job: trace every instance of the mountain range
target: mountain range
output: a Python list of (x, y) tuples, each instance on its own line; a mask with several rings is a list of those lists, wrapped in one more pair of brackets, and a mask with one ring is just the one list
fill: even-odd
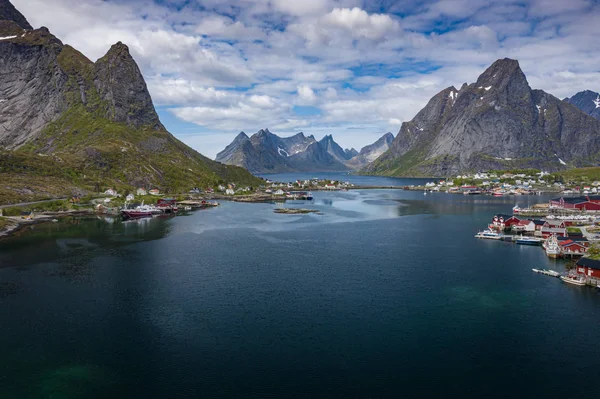
[(387, 133), (375, 143), (363, 148), (360, 153), (354, 149), (344, 149), (336, 143), (331, 134), (327, 135), (318, 141), (311, 135), (306, 137), (303, 132), (290, 137), (280, 137), (272, 133), (267, 129), (263, 129), (249, 137), (243, 131), (221, 152), (217, 154), (216, 161), (231, 165), (241, 166), (253, 173), (317, 172), (332, 171), (345, 171), (363, 167), (388, 149), (393, 137), (392, 133)]
[(63, 43), (45, 28), (33, 29), (24, 16), (7, 0), (0, 0), (0, 57), (3, 63), (0, 78), (0, 178), (4, 182), (0, 191), (0, 203), (15, 199), (28, 199), (69, 194), (76, 190), (83, 191), (109, 187), (132, 187), (136, 186), (157, 187), (163, 191), (178, 192), (197, 186), (214, 184), (220, 181), (242, 181), (256, 183), (260, 181), (241, 168), (222, 165), (203, 156), (178, 140), (167, 131), (160, 121), (142, 75), (127, 46), (119, 41), (105, 55), (94, 63), (72, 47)]
[(595, 166), (600, 162), (600, 122), (569, 102), (576, 102), (581, 96), (576, 96), (568, 101), (563, 101), (541, 90), (532, 90), (516, 59), (500, 59), (495, 62), (472, 84), (463, 84), (461, 88), (449, 87), (436, 94), (421, 111), (410, 121), (402, 124), (400, 131), (387, 151), (361, 171), (370, 174), (404, 176), (448, 176), (467, 171), (475, 172), (496, 169), (537, 168), (551, 171), (572, 167)]
[(568, 102), (594, 118), (600, 120), (600, 94), (589, 90), (585, 90), (576, 94), (575, 96), (569, 98), (565, 98), (564, 101)]

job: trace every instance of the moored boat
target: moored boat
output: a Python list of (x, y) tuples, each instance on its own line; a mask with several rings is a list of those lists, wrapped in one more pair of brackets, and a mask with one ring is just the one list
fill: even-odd
[(121, 210), (121, 214), (124, 219), (135, 219), (148, 218), (153, 216), (153, 213), (150, 211), (137, 210), (133, 209), (129, 210), (127, 209), (123, 209), (125, 210)]
[(545, 242), (544, 245), (545, 251), (547, 255), (548, 256), (552, 258), (559, 258), (561, 255), (561, 248), (555, 235), (551, 235)]
[(487, 239), (496, 240), (500, 240), (503, 236), (500, 234), (496, 232), (489, 229), (479, 232), (475, 235), (475, 238)]
[(541, 245), (542, 241), (544, 240), (538, 238), (532, 237), (525, 237), (521, 236), (516, 239), (516, 243), (522, 245), (532, 245), (536, 246)]
[(544, 274), (554, 277), (560, 277), (560, 273), (553, 270), (547, 270), (545, 269), (543, 270)]
[(586, 283), (583, 279), (576, 277), (570, 276), (566, 275), (568, 276), (561, 276), (560, 278), (563, 282), (574, 285), (578, 286), (582, 286), (586, 285)]

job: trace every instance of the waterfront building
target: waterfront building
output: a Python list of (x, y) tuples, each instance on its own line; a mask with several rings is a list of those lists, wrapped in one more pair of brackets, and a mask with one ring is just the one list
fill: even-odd
[(592, 258), (582, 257), (576, 264), (576, 273), (581, 276), (585, 278), (588, 284), (592, 284), (598, 286), (600, 283), (600, 260), (590, 259)]

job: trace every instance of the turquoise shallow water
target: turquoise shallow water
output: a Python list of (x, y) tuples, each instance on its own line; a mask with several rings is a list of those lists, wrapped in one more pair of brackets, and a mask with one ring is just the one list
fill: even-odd
[(316, 192), (313, 204), (290, 204), (322, 210), (323, 215), (276, 215), (272, 210), (279, 205), (223, 203), (221, 207), (184, 216), (127, 223), (97, 217), (36, 226), (21, 237), (0, 243), (0, 346), (0, 398), (357, 397), (582, 397), (596, 392), (583, 376), (597, 375), (600, 308), (600, 294), (592, 289), (566, 286), (557, 279), (531, 273), (531, 267), (562, 268), (564, 264), (547, 259), (539, 248), (474, 240), (474, 232), (484, 227), (494, 213), (509, 211), (515, 203), (539, 202), (539, 197), (491, 198), (383, 190), (368, 190), (330, 193)]

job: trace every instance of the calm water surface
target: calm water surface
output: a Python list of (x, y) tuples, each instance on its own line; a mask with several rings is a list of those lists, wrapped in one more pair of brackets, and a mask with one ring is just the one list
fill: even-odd
[(539, 248), (475, 240), (473, 234), (485, 226), (495, 212), (507, 212), (514, 206), (542, 200), (538, 197), (490, 198), (384, 190), (369, 190), (330, 193), (316, 192), (314, 203), (286, 205), (320, 209), (323, 215), (276, 215), (275, 204), (245, 204), (224, 202), (221, 207), (174, 218), (127, 222), (96, 218), (40, 225), (16, 239), (0, 242), (0, 398), (367, 397), (371, 398), (430, 397), (588, 397), (594, 394), (599, 360), (600, 294), (592, 289), (567, 286), (556, 279), (530, 272), (532, 267), (561, 269), (564, 264), (549, 260)]

